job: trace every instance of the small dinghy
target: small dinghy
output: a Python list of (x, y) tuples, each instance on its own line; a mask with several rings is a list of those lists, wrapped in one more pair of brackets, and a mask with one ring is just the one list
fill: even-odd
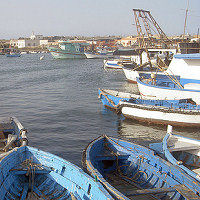
[(171, 199), (175, 200), (186, 199), (200, 199), (200, 183), (193, 178), (187, 175), (183, 170), (176, 166), (175, 166), (159, 157), (151, 150), (136, 144), (118, 139), (111, 138), (107, 136), (101, 136), (89, 144), (83, 154), (83, 165), (93, 177), (94, 177), (107, 188), (110, 193), (117, 199)]
[(139, 121), (158, 124), (168, 125), (168, 124), (176, 126), (191, 127), (199, 127), (200, 125), (200, 106), (190, 99), (172, 100), (151, 100), (143, 99), (131, 98), (127, 101), (121, 101), (119, 102), (120, 106), (118, 104), (118, 109), (120, 109), (122, 114), (127, 118), (133, 119)]
[(163, 153), (167, 160), (173, 164), (174, 165), (178, 166), (182, 169), (188, 174), (196, 179), (200, 182), (200, 141), (198, 140), (188, 138), (178, 135), (172, 134), (172, 126), (169, 125), (168, 128), (166, 136), (164, 138), (162, 143), (158, 143), (150, 144), (150, 148), (155, 149), (159, 153)]
[(85, 173), (79, 168), (63, 159), (49, 153), (27, 146), (27, 142), (26, 131), (19, 121), (14, 117), (2, 119), (0, 125), (0, 199), (3, 200), (41, 200), (43, 199), (48, 200), (53, 199), (60, 200), (99, 199), (99, 200), (103, 199), (107, 200), (112, 198), (102, 185), (94, 181), (94, 179)]
[(83, 199), (86, 200), (90, 199), (107, 200), (112, 198), (109, 194), (103, 187), (100, 183), (97, 182), (91, 177), (82, 171), (81, 169), (67, 161), (59, 157), (32, 147), (26, 146), (16, 148), (8, 155), (1, 159), (0, 164), (0, 190), (1, 200), (15, 199), (26, 200), (30, 199), (35, 200), (48, 200), (52, 199), (61, 200), (79, 200)]
[(26, 130), (18, 120), (16, 117), (11, 117), (7, 118), (4, 118), (0, 119), (0, 158), (7, 155), (11, 151), (15, 148), (18, 147), (22, 146), (27, 145), (28, 142), (26, 134), (27, 131)]
[(109, 108), (113, 109), (117, 109), (120, 101), (127, 100), (129, 100), (131, 98), (139, 98), (140, 96), (140, 95), (128, 93), (116, 91), (116, 90), (103, 89), (99, 89), (98, 92), (100, 101), (101, 100), (103, 104), (103, 105)]

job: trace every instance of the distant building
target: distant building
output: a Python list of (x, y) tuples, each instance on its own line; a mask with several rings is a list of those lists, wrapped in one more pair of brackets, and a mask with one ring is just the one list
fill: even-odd
[(43, 47), (48, 45), (48, 40), (45, 39), (44, 41), (43, 37), (44, 39), (43, 35), (35, 35), (34, 32), (33, 32), (30, 37), (31, 38), (21, 38), (17, 40), (10, 40), (10, 44), (11, 46), (20, 48), (33, 47), (43, 46)]
[(118, 45), (121, 45), (125, 47), (129, 47), (135, 45), (137, 42), (137, 37), (129, 36), (128, 37), (122, 38), (119, 40), (117, 42)]
[(35, 35), (33, 31), (30, 37), (31, 40), (42, 40), (43, 39), (43, 35)]

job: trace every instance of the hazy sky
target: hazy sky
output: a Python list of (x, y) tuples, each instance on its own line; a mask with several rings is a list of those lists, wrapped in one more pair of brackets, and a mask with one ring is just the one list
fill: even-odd
[[(6, 39), (22, 37), (29, 37), (33, 30), (36, 34), (41, 34), (45, 36), (56, 35), (76, 35), (93, 36), (102, 35), (100, 36), (109, 35), (132, 35), (136, 34), (136, 29), (134, 25), (133, 8), (136, 8), (150, 10), (153, 16), (167, 35), (182, 34), (183, 32), (185, 14), (185, 10), (187, 6), (187, 0), (0, 0), (0, 25), (1, 29), (0, 36), (1, 39), (5, 38)], [(200, 0), (189, 0), (189, 12), (187, 24), (187, 32), (195, 35), (200, 27)]]

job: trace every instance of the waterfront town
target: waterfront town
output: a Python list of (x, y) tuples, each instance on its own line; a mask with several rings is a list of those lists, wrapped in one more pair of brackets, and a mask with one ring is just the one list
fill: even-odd
[[(185, 18), (183, 34), (175, 34), (174, 27), (172, 29), (174, 34), (169, 35), (164, 32), (149, 10), (133, 8), (134, 24), (137, 34), (116, 34), (93, 36), (84, 36), (80, 35), (64, 36), (57, 34), (52, 34), (57, 24), (70, 30), (70, 18), (75, 26), (80, 25), (82, 32), (86, 26), (79, 23), (74, 23), (76, 17), (82, 9), (77, 13), (78, 7), (71, 4), (71, 8), (76, 15), (70, 16), (66, 11), (71, 2), (61, 2), (66, 6), (58, 5), (56, 1), (52, 1), (48, 8), (40, 2), (42, 13), (36, 21), (41, 27), (40, 32), (17, 34), (21, 37), (0, 40), (0, 112), (0, 200), (159, 200), (195, 200), (200, 199), (200, 49), (199, 24), (188, 35), (187, 19), (189, 4), (188, 0)], [(99, 12), (100, 7), (91, 0), (90, 5), (85, 8), (91, 21), (91, 3), (98, 7), (95, 12)], [(42, 34), (42, 21), (46, 26), (50, 23), (51, 28)], [(180, 5), (173, 1), (167, 15), (176, 6), (175, 12)], [(48, 21), (41, 18), (48, 9)], [(52, 16), (58, 15), (58, 23), (53, 23)], [(29, 10), (25, 5), (19, 3), (23, 10)], [(27, 6), (33, 10), (33, 5), (38, 6), (33, 2)], [(68, 23), (59, 16), (60, 12), (63, 18), (67, 13), (66, 19)], [(166, 1), (160, 0), (163, 4), (157, 7), (162, 8)], [(95, 25), (96, 21), (92, 23), (87, 22), (88, 26)], [(159, 17), (166, 18), (166, 13), (163, 17), (161, 10)], [(171, 19), (167, 18), (169, 25), (172, 26)], [(143, 1), (143, 6), (147, 7), (147, 1)], [(32, 26), (32, 22), (28, 17), (28, 23)], [(149, 4), (154, 10), (155, 4)], [(62, 6), (57, 11), (55, 6)], [(117, 13), (121, 13), (122, 9), (120, 5), (120, 9)], [(123, 12), (127, 14), (127, 8)], [(111, 8), (115, 7), (112, 2)], [(105, 24), (102, 28), (106, 30)], [(109, 20), (108, 16), (104, 21)]]
[[(12, 48), (17, 49), (21, 52), (37, 52), (48, 51), (47, 48), (49, 46), (56, 46), (62, 41), (74, 42), (85, 43), (98, 47), (112, 47), (113, 49), (124, 48), (137, 48), (138, 46), (138, 36), (130, 35), (132, 36), (97, 36), (93, 37), (75, 36), (44, 36), (40, 34), (35, 34), (33, 31), (32, 34), (28, 37), (21, 37), (17, 39), (9, 39), (11, 40), (0, 39), (0, 53), (4, 53), (8, 48)], [(182, 36), (184, 35), (168, 36), (168, 37), (174, 44), (175, 47), (179, 42), (184, 42), (199, 43), (200, 39), (200, 37), (198, 34), (194, 35), (190, 35), (189, 34)], [(155, 43), (159, 44), (159, 35), (153, 35), (152, 37)], [(160, 45), (159, 48), (163, 48)]]

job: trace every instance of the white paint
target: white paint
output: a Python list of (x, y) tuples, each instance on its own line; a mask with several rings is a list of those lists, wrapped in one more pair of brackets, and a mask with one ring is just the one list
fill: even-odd
[(141, 95), (147, 98), (148, 97), (154, 97), (161, 100), (169, 99), (167, 100), (174, 99), (180, 99), (191, 98), (198, 104), (200, 104), (200, 91), (189, 91), (185, 89), (180, 90), (168, 89), (160, 87), (155, 87), (152, 85), (145, 85), (138, 82), (137, 81), (139, 91)]
[[(187, 114), (177, 113), (172, 111), (168, 113), (169, 112), (164, 112), (156, 110), (146, 110), (141, 104), (140, 108), (136, 107), (129, 107), (125, 105), (127, 105), (131, 106), (131, 104), (132, 103), (125, 103), (121, 102), (122, 108), (122, 114), (126, 116), (127, 118), (131, 116), (133, 117), (147, 119), (150, 121), (153, 120), (159, 121), (174, 122), (184, 123), (191, 124), (196, 124), (200, 126), (200, 113), (198, 114)], [(137, 104), (132, 104), (132, 105), (136, 105)], [(155, 106), (154, 108), (156, 109)]]

